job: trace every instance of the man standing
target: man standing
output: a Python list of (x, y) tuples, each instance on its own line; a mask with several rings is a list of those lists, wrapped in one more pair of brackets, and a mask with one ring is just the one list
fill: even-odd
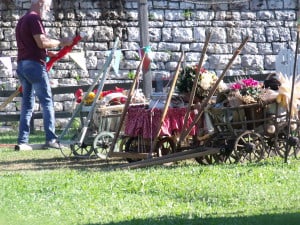
[(44, 147), (45, 149), (50, 148), (60, 148), (55, 131), (55, 116), (49, 77), (46, 68), (46, 58), (48, 54), (47, 49), (51, 48), (68, 46), (72, 44), (72, 38), (65, 38), (58, 40), (49, 38), (45, 33), (45, 29), (42, 23), (42, 19), (47, 20), (49, 16), (52, 0), (31, 0), (31, 6), (29, 10), (18, 22), (16, 28), (16, 38), (18, 50), (17, 69), (17, 73), (22, 86), (22, 91), (23, 95), (22, 99), (20, 121), (19, 128), (18, 143), (15, 147), (15, 150), (28, 150), (32, 148), (28, 145), (30, 132), (30, 122), (32, 115), (35, 102), (35, 95), (37, 96), (42, 107), (45, 136), (46, 141)]

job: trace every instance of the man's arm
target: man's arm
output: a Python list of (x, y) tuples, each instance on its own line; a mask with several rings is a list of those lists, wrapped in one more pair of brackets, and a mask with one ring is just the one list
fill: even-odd
[(38, 34), (33, 36), (39, 48), (44, 49), (46, 49), (55, 48), (59, 46), (62, 47), (71, 45), (73, 42), (73, 38), (63, 38), (59, 40), (49, 38), (44, 34)]

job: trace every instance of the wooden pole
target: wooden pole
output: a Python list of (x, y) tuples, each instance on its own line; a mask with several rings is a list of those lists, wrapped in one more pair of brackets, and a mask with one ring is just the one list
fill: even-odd
[(20, 88), (19, 88), (9, 96), (5, 101), (6, 102), (3, 102), (0, 106), (0, 110), (6, 109), (5, 108), (10, 102), (13, 102), (11, 101), (21, 93)]
[(145, 51), (145, 55), (144, 53), (143, 56), (136, 71), (135, 77), (132, 84), (131, 88), (128, 93), (127, 99), (124, 106), (123, 111), (121, 115), (120, 121), (118, 125), (119, 125), (114, 137), (112, 144), (111, 143), (109, 154), (108, 152), (108, 156), (109, 158), (112, 152), (113, 152), (118, 138), (122, 127), (125, 120), (125, 116), (126, 116), (130, 103), (140, 76), (141, 71), (143, 63), (147, 53)]
[[(193, 84), (192, 90), (190, 96), (188, 105), (186, 113), (184, 118), (183, 129), (184, 131), (187, 125), (188, 118), (190, 114), (191, 109), (194, 99), (197, 88), (198, 81), (200, 76), (201, 70), (204, 60), (208, 45), (209, 42), (211, 37), (211, 32), (209, 32), (206, 38), (202, 53), (200, 60), (198, 64), (198, 68)], [(180, 134), (179, 142), (180, 144), (183, 139), (183, 133)]]
[[(139, 12), (138, 17), (139, 15), (140, 44), (141, 47), (145, 47), (149, 45), (149, 33), (148, 14), (148, 5), (147, 0), (139, 0), (138, 2)], [(152, 78), (151, 71), (150, 69), (146, 71), (143, 71), (143, 92), (145, 96), (145, 97), (149, 99), (152, 91)]]
[[(295, 53), (293, 70), (292, 85), (291, 95), (288, 113), (288, 134), (286, 142), (286, 149), (284, 157), (284, 162), (286, 163), (288, 162), (288, 158), (291, 148), (290, 140), (292, 137), (290, 136), (291, 132), (291, 113), (293, 102), (294, 94), (294, 90), (296, 75), (297, 71), (298, 55), (299, 41), (300, 25), (299, 16), (300, 12), (299, 5), (299, 1), (297, 1), (298, 8), (297, 19), (297, 27), (296, 46)], [(298, 141), (299, 143), (299, 140)]]
[(168, 94), (165, 106), (159, 122), (159, 128), (157, 132), (154, 137), (154, 141), (152, 145), (151, 149), (149, 153), (149, 157), (151, 157), (154, 150), (155, 150), (160, 132), (161, 132), (161, 128), (164, 120), (168, 111), (171, 100), (175, 87), (179, 74), (181, 66), (181, 64), (184, 58), (184, 53), (182, 52), (178, 63), (177, 66), (174, 77), (173, 78), (169, 93)]
[(203, 103), (200, 106), (200, 108), (197, 116), (195, 119), (186, 130), (183, 130), (182, 139), (185, 139), (187, 135), (191, 132), (193, 126), (197, 124), (201, 117), (205, 108), (208, 104), (208, 103), (215, 92), (219, 84), (224, 77), (226, 73), (233, 63), (238, 54), (240, 54), (241, 51), (249, 39), (249, 36), (246, 38), (235, 52), (234, 54), (227, 65), (218, 79), (208, 94), (208, 97), (204, 99)]

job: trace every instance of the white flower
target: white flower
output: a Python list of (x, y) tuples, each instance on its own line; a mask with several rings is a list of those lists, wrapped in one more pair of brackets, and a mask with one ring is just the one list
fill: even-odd
[(214, 72), (206, 71), (201, 74), (200, 83), (200, 87), (204, 90), (209, 90), (215, 83), (217, 79), (217, 77), (215, 73)]
[(211, 80), (206, 78), (204, 80), (203, 78), (200, 82), (200, 85), (203, 90), (209, 90), (211, 87)]

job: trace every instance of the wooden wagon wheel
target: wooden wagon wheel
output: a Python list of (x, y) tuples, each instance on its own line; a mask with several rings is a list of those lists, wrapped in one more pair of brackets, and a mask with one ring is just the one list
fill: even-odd
[[(151, 147), (149, 141), (144, 139), (143, 137), (139, 136), (137, 137), (130, 137), (125, 144), (125, 152), (134, 153), (148, 153)], [(127, 158), (127, 160), (129, 163), (139, 161), (142, 159), (137, 159)]]
[[(273, 142), (272, 141), (273, 146), (271, 146), (275, 154), (283, 158), (285, 157), (285, 154), (287, 150), (287, 147), (291, 148), (288, 156), (293, 156), (298, 157), (298, 156), (300, 149), (299, 139), (300, 137), (300, 128), (296, 127), (296, 128), (291, 130), (290, 133), (290, 137), (288, 137), (288, 130), (286, 126), (282, 127), (277, 131)], [(297, 126), (299, 126), (298, 123)]]
[(163, 137), (161, 138), (160, 138), (156, 145), (155, 151), (156, 151), (158, 157), (174, 153), (176, 149), (176, 144), (172, 138), (170, 137)]
[(73, 154), (76, 158), (89, 158), (92, 154), (94, 151), (94, 149), (92, 145), (88, 145), (83, 142), (81, 145), (73, 144), (70, 145), (71, 150)]
[[(74, 143), (75, 144), (70, 144), (70, 148), (73, 154), (76, 158), (88, 158), (94, 153), (94, 149), (93, 145), (87, 144), (88, 143), (84, 141), (83, 143), (79, 145), (80, 144)], [(72, 140), (77, 140), (78, 138), (78, 134), (77, 134), (73, 136)]]
[(120, 139), (119, 148), (118, 146), (119, 152), (125, 152), (126, 144), (126, 143), (129, 139), (131, 137), (127, 136), (121, 136)]
[(73, 153), (71, 148), (67, 147), (64, 147), (60, 148), (60, 150), (62, 154), (65, 158), (70, 158), (72, 154)]
[(274, 134), (269, 135), (265, 136), (265, 142), (266, 148), (265, 152), (264, 157), (265, 158), (273, 157), (277, 155), (275, 143), (276, 141), (276, 135)]
[(100, 132), (95, 138), (93, 142), (93, 146), (95, 154), (100, 158), (102, 159), (106, 159), (107, 157), (108, 152), (112, 143), (114, 136), (115, 135), (111, 132), (103, 131), (104, 132)]
[(253, 131), (248, 130), (243, 133), (236, 139), (234, 147), (234, 151), (232, 153), (236, 159), (236, 162), (256, 162), (260, 161), (263, 157), (266, 146), (263, 137), (259, 134)]
[[(224, 157), (220, 150), (220, 152), (219, 153), (213, 154), (197, 157), (195, 159), (199, 164), (204, 165), (210, 165), (216, 163), (223, 163), (224, 161)], [(214, 148), (218, 147), (223, 148), (221, 147), (225, 144), (219, 142), (219, 141), (214, 138), (216, 137), (211, 137), (210, 139), (205, 141), (203, 144), (204, 149), (207, 148), (213, 147)]]
[(294, 154), (295, 158), (299, 159), (300, 157), (300, 124), (297, 120), (297, 130), (296, 128), (295, 132), (292, 132), (297, 139), (298, 141), (294, 148)]
[(236, 142), (237, 139), (235, 139), (235, 140), (231, 138), (225, 140), (225, 145), (221, 150), (221, 156), (223, 157), (222, 159), (224, 163), (229, 164), (235, 163), (239, 161), (238, 157), (237, 156), (234, 151)]
[[(137, 137), (129, 137), (126, 142), (125, 145), (125, 152), (136, 153), (149, 153), (150, 148), (151, 150), (151, 145), (150, 140), (145, 139), (139, 136)], [(159, 138), (159, 139), (156, 143), (156, 147), (153, 149), (156, 150), (152, 153), (155, 153), (156, 157), (158, 157), (174, 153), (176, 149), (176, 144), (172, 138), (170, 137), (162, 137), (164, 138)], [(128, 163), (129, 162), (133, 162), (141, 160), (139, 159), (133, 159), (127, 158)]]

